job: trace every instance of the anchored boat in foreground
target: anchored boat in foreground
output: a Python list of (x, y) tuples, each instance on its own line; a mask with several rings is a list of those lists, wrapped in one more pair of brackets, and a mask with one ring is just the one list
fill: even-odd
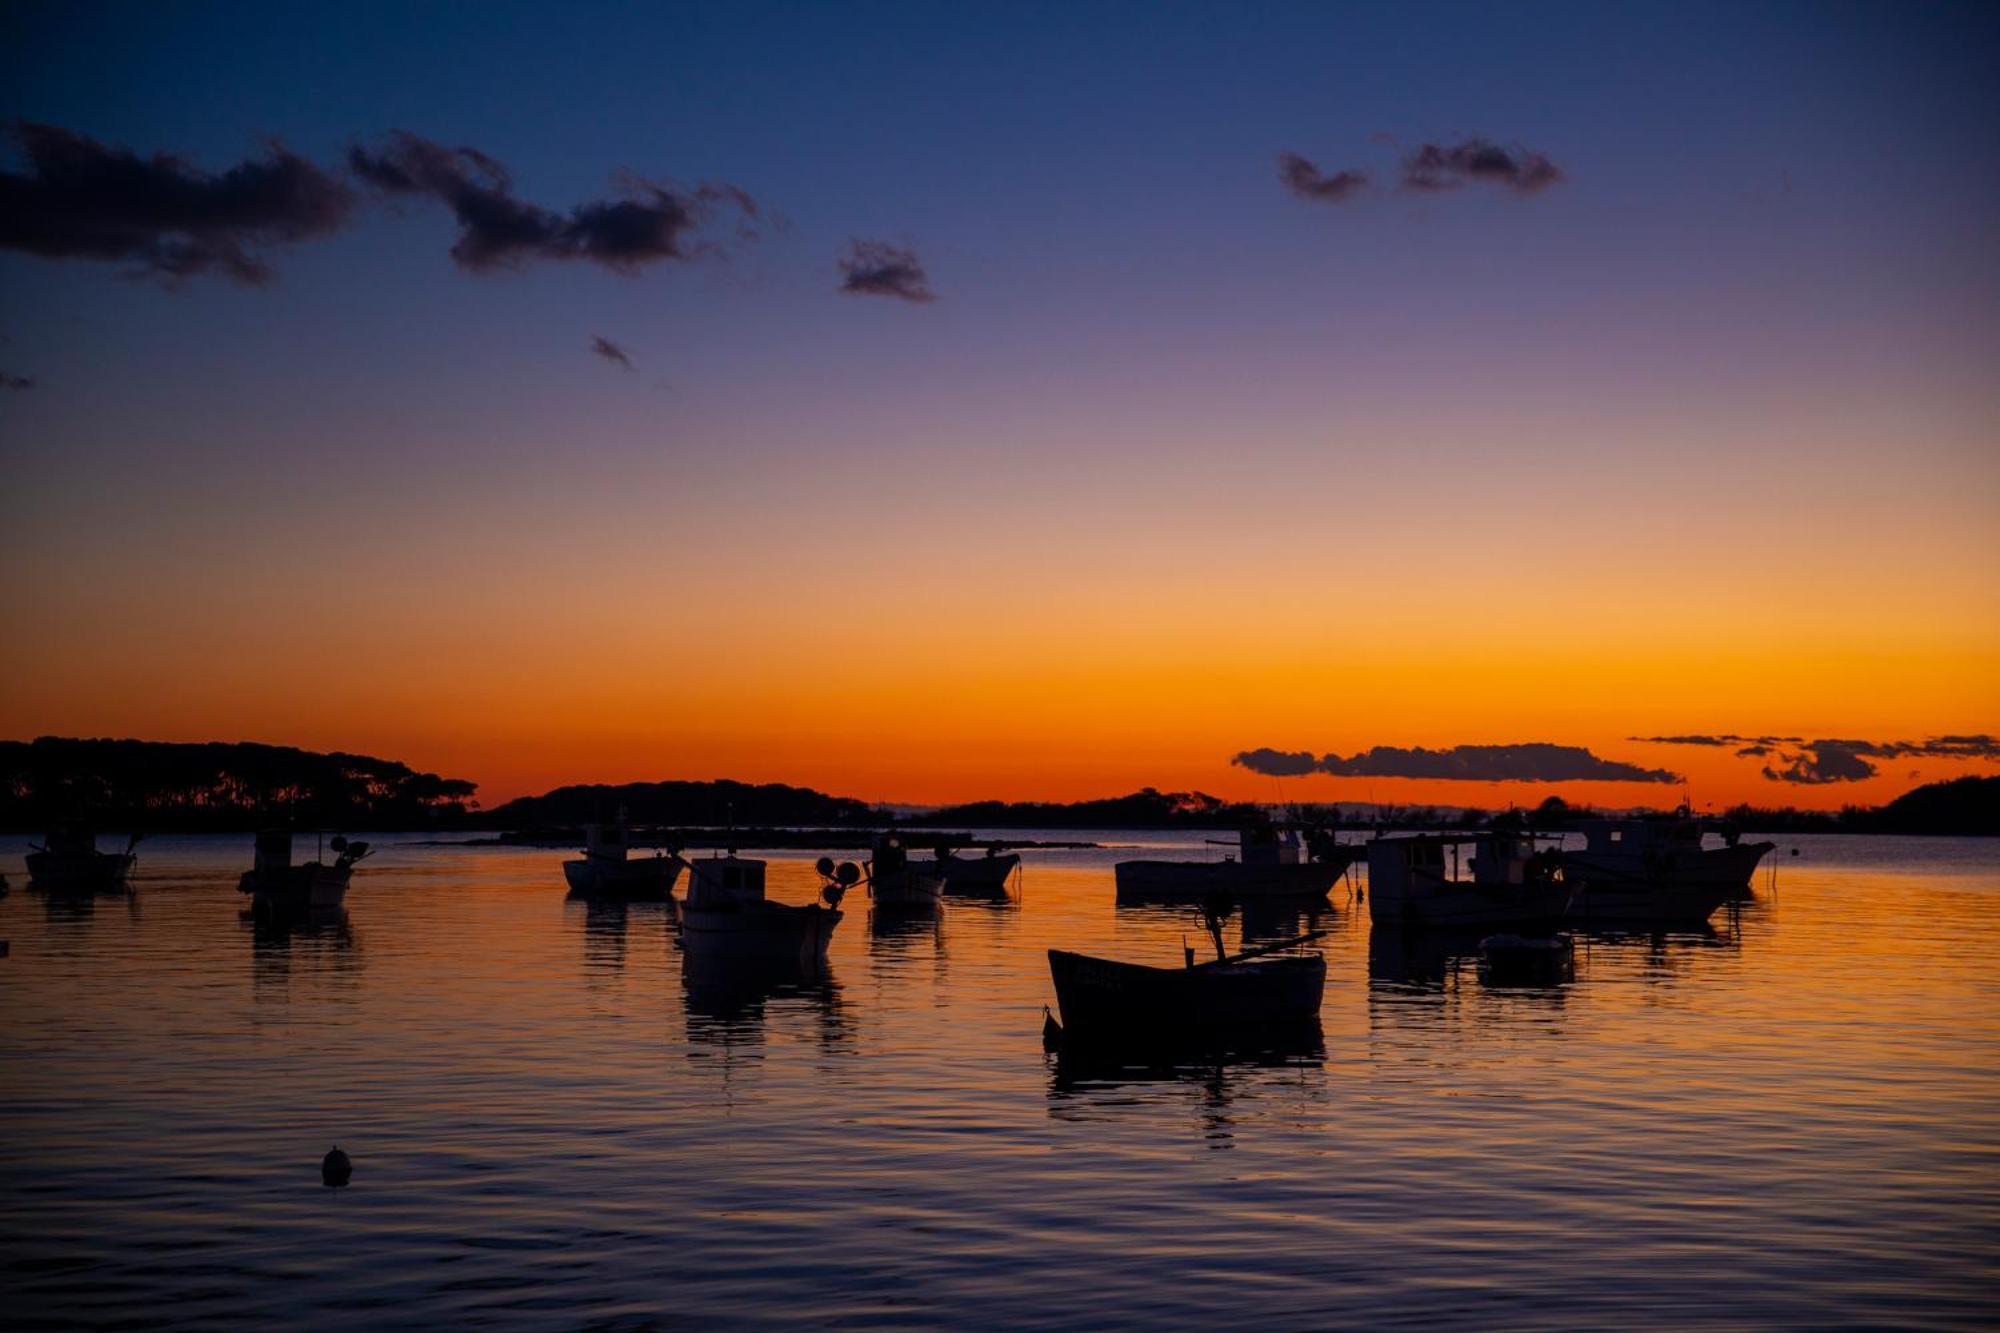
[(739, 857), (732, 849), (725, 855), (688, 861), (689, 887), (679, 913), (681, 944), (689, 954), (762, 959), (795, 959), (805, 963), (824, 957), (833, 931), (842, 919), (837, 886), (822, 891), (826, 902), (792, 906), (765, 898), (766, 861)]

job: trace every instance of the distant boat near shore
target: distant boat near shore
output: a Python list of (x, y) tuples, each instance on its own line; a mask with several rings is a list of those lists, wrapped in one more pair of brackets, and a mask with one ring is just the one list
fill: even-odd
[(138, 861), (134, 850), (143, 835), (132, 833), (123, 852), (112, 853), (98, 850), (94, 832), (79, 822), (69, 822), (54, 829), (25, 858), (31, 887), (56, 892), (118, 892), (126, 889), (128, 876)]
[(565, 878), (573, 896), (638, 901), (659, 901), (669, 898), (685, 863), (677, 854), (657, 853), (651, 858), (629, 859), (629, 835), (623, 816), (616, 823), (586, 825), (584, 855), (563, 863)]
[[(1587, 839), (1585, 849), (1563, 852), (1564, 877), (1578, 890), (1572, 914), (1604, 921), (1704, 921), (1722, 904), (1748, 894), (1751, 876), (1775, 844), (1768, 841), (1742, 842), (1739, 830), (1728, 822), (1699, 818), (1685, 808), (1668, 817), (1585, 820), (1578, 826)], [(1705, 834), (1720, 836), (1721, 847), (1704, 846)]]
[(997, 846), (989, 845), (981, 857), (959, 856), (948, 847), (940, 846), (935, 861), (919, 864), (919, 870), (942, 880), (946, 893), (990, 893), (1004, 889), (1021, 863), (1020, 854), (1012, 852), (1001, 852)]
[(910, 861), (907, 848), (899, 835), (886, 834), (876, 838), (864, 870), (871, 896), (878, 905), (891, 908), (924, 909), (936, 907), (945, 887), (945, 879)]
[(1294, 828), (1244, 828), (1233, 843), (1210, 840), (1216, 846), (1236, 846), (1238, 854), (1217, 860), (1129, 860), (1114, 864), (1116, 894), (1121, 901), (1199, 901), (1217, 893), (1241, 902), (1253, 899), (1322, 899), (1363, 854), (1359, 845), (1337, 843), (1330, 834), (1312, 839), (1309, 850)]

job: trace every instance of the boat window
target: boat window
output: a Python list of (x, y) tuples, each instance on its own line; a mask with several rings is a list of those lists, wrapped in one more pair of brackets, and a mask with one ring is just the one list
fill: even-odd
[(1622, 841), (1623, 830), (1610, 830), (1609, 837), (1610, 841), (1616, 843)]

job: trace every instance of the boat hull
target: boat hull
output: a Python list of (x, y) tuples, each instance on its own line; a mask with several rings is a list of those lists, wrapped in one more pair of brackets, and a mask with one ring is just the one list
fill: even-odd
[(1325, 897), (1340, 880), (1354, 858), (1346, 856), (1336, 860), (1287, 865), (1247, 866), (1235, 861), (1209, 862), (1136, 860), (1117, 863), (1114, 868), (1117, 896), (1129, 901), (1198, 901), (1217, 892), (1236, 899), (1302, 900)]
[(936, 868), (943, 880), (945, 892), (981, 892), (1004, 888), (1022, 859), (1017, 852), (987, 857), (964, 857), (950, 856), (940, 859)]
[(1063, 1027), (1079, 1034), (1130, 1032), (1217, 1033), (1271, 1027), (1294, 1028), (1317, 1019), (1323, 997), (1326, 964), (1319, 954), (1180, 968), (1158, 968), (1100, 959), (1059, 950), (1049, 950), (1049, 962)]
[(341, 907), (351, 876), (351, 867), (308, 863), (291, 866), (278, 873), (245, 872), (239, 881), (239, 891), (252, 895), (254, 902), (286, 909), (330, 909)]
[(736, 958), (772, 961), (796, 960), (805, 965), (824, 958), (833, 931), (844, 915), (840, 910), (815, 904), (801, 905), (761, 902), (726, 907), (682, 905), (679, 915), (681, 947), (690, 955), (707, 958)]
[(564, 861), (563, 866), (566, 881), (575, 896), (640, 901), (659, 901), (669, 898), (684, 865), (678, 858), (662, 856), (632, 860), (613, 860), (587, 857)]
[(95, 852), (79, 855), (41, 851), (29, 853), (25, 859), (31, 887), (56, 892), (117, 892), (126, 888), (128, 877), (137, 860), (136, 854)]
[(925, 908), (935, 906), (941, 898), (946, 883), (943, 879), (911, 869), (905, 869), (872, 879), (869, 892), (878, 905), (893, 908)]

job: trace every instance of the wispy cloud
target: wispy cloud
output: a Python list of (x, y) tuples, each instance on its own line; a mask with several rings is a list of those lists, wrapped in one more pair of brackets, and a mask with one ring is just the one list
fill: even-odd
[(700, 231), (724, 212), (737, 216), (739, 236), (753, 235), (760, 208), (746, 192), (730, 184), (706, 183), (688, 190), (625, 173), (616, 178), (624, 197), (583, 203), (561, 213), (515, 197), (512, 177), (498, 160), (474, 148), (445, 146), (406, 131), (394, 131), (380, 147), (353, 146), (347, 164), (357, 177), (389, 196), (429, 196), (448, 206), (461, 232), (449, 253), (460, 266), (475, 273), (519, 267), (532, 260), (581, 260), (621, 273), (633, 273), (656, 262), (685, 260), (715, 248), (699, 239)]
[(844, 294), (888, 297), (917, 304), (930, 303), (937, 299), (923, 265), (912, 250), (885, 242), (855, 240), (839, 263), (843, 276), (839, 290)]
[(593, 338), (589, 349), (597, 356), (615, 364), (628, 371), (635, 371), (636, 367), (627, 352), (618, 344), (605, 337), (598, 335)]
[(1438, 191), (1455, 189), (1469, 183), (1493, 184), (1522, 194), (1535, 194), (1567, 179), (1563, 171), (1545, 155), (1517, 146), (1509, 148), (1481, 136), (1468, 136), (1453, 144), (1423, 143), (1404, 157), (1401, 186), (1409, 190)]
[(13, 374), (0, 370), (0, 390), (15, 391), (22, 391), (34, 388), (37, 382), (34, 377)]
[(273, 141), (262, 154), (217, 173), (205, 172), (182, 159), (162, 152), (146, 157), (69, 130), (32, 122), (17, 122), (10, 134), (26, 161), (26, 171), (0, 172), (0, 247), (50, 258), (128, 263), (134, 273), (170, 283), (212, 272), (246, 285), (263, 285), (273, 279), (268, 250), (329, 234), (346, 224), (355, 199), (347, 183)]
[(1366, 189), (1370, 182), (1369, 176), (1363, 171), (1344, 169), (1330, 175), (1324, 173), (1311, 161), (1298, 153), (1284, 152), (1278, 156), (1278, 178), (1291, 193), (1303, 199), (1337, 204)]
[(1287, 752), (1264, 747), (1238, 753), (1231, 762), (1257, 772), (1280, 776), (1300, 776), (1315, 772), (1347, 777), (1414, 778), (1451, 781), (1524, 782), (1606, 781), (1674, 784), (1682, 779), (1675, 773), (1599, 757), (1583, 747), (1540, 742), (1499, 745), (1460, 745), (1442, 749), (1379, 746), (1345, 757), (1330, 753), (1315, 758), (1310, 752)]
[(1797, 785), (1825, 785), (1866, 780), (1879, 774), (1880, 761), (1901, 758), (1930, 758), (1969, 761), (2000, 761), (2000, 739), (1984, 733), (1934, 736), (1923, 740), (1879, 740), (1832, 738), (1806, 740), (1796, 737), (1707, 734), (1631, 738), (1646, 743), (1736, 747), (1737, 757), (1771, 759), (1761, 770), (1766, 779)]

